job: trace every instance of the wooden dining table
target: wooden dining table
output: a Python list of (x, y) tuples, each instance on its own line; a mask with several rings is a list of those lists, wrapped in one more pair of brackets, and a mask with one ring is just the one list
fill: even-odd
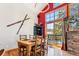
[[(32, 45), (33, 47), (35, 44), (35, 39), (29, 39), (25, 40), (18, 40), (17, 42), (21, 44), (21, 45), (26, 47), (27, 51), (28, 51), (27, 56), (30, 56), (31, 54)], [(44, 39), (41, 41), (44, 42)]]
[(35, 45), (35, 40), (31, 40), (29, 39), (27, 40), (20, 40), (16, 41), (18, 42), (22, 45), (26, 47), (27, 51), (28, 51), (27, 56), (30, 56), (32, 47), (33, 46)]

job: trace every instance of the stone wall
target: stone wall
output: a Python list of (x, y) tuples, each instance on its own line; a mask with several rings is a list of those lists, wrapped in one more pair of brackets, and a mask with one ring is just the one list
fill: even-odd
[(76, 54), (79, 54), (79, 31), (71, 31), (67, 33), (67, 50), (72, 52)]

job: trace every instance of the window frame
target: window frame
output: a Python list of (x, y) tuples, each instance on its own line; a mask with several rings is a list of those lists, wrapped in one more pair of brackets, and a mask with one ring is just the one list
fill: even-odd
[[(48, 23), (56, 20), (55, 17), (55, 11), (63, 9), (65, 10), (65, 16), (63, 18), (67, 17), (67, 9), (66, 8), (67, 6), (66, 5), (62, 7), (54, 10), (50, 11), (45, 14), (45, 21), (46, 19), (46, 15), (52, 13), (54, 13), (54, 18), (53, 16), (54, 20), (50, 21), (46, 21), (46, 23)], [(60, 19), (59, 16), (58, 19)]]

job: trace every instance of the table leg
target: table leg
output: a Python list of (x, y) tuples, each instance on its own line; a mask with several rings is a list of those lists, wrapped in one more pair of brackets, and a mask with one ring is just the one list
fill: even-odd
[(33, 46), (30, 45), (27, 47), (28, 51), (27, 56), (30, 56), (31, 52), (31, 47)]

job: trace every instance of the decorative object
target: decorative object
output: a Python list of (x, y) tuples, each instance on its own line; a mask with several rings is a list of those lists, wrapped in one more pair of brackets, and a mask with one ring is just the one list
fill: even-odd
[[(7, 25), (7, 27), (9, 27), (16, 24), (20, 23), (22, 24), (20, 26), (17, 32), (17, 34), (18, 34), (20, 30), (23, 25), (25, 20), (29, 20), (31, 18), (27, 18), (27, 13), (24, 18), (24, 20), (18, 21), (14, 23)], [(21, 22), (22, 22), (23, 23), (21, 23)]]

